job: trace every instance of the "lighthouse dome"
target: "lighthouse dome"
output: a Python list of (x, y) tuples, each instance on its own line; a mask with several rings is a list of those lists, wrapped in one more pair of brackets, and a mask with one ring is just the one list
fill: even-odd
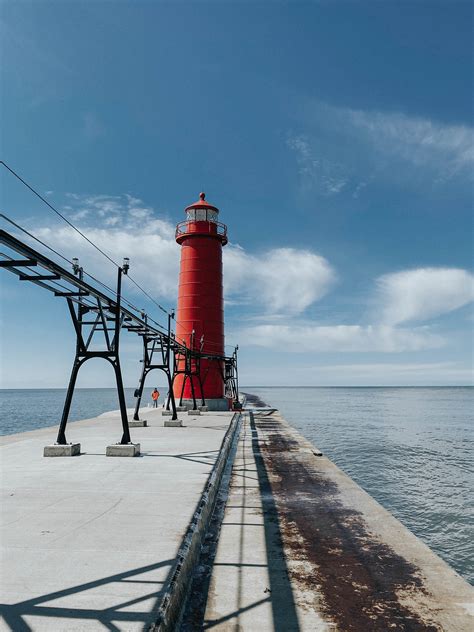
[(176, 241), (181, 244), (189, 238), (202, 237), (210, 237), (219, 240), (223, 246), (227, 243), (227, 229), (226, 225), (219, 222), (219, 209), (215, 206), (207, 202), (205, 198), (205, 193), (201, 192), (199, 198), (199, 200), (185, 208), (186, 219), (178, 224), (176, 228)]
[(204, 192), (201, 192), (198, 201), (186, 207), (185, 211), (187, 220), (198, 221), (205, 221), (218, 222), (218, 217), (219, 209), (206, 201)]

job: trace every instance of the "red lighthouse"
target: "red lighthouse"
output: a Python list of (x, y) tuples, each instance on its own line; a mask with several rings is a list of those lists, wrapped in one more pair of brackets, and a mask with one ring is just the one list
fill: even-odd
[[(178, 224), (176, 230), (176, 242), (181, 245), (181, 257), (176, 325), (176, 338), (191, 348), (213, 356), (224, 356), (224, 323), (222, 257), (222, 248), (227, 242), (227, 227), (218, 221), (219, 209), (205, 201), (205, 194), (201, 192), (199, 200), (185, 209), (186, 220)], [(218, 360), (203, 358), (200, 363), (199, 374), (186, 379), (184, 374), (177, 374), (174, 384), (175, 397), (183, 397), (183, 404), (190, 405), (192, 401), (192, 386), (197, 399), (203, 395), (210, 410), (221, 410), (229, 408), (224, 395), (223, 363)]]

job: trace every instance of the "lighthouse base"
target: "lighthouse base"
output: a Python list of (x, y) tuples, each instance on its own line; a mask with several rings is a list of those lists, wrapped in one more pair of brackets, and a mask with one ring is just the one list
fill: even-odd
[[(214, 399), (206, 399), (205, 404), (209, 411), (229, 411), (229, 400), (226, 398), (216, 398)], [(188, 410), (193, 409), (193, 399), (183, 399), (182, 405)], [(200, 398), (196, 398), (196, 402), (198, 409), (201, 405), (201, 401)]]

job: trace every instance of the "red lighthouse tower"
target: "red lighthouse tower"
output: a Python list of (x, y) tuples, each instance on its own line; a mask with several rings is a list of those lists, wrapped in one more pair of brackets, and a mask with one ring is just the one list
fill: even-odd
[[(181, 257), (176, 325), (176, 336), (179, 342), (183, 342), (189, 347), (209, 355), (224, 356), (224, 323), (222, 257), (222, 248), (227, 242), (227, 227), (218, 221), (219, 209), (205, 201), (205, 194), (201, 192), (199, 200), (185, 209), (186, 220), (178, 224), (176, 230), (176, 242), (181, 245)], [(174, 395), (179, 398), (183, 393), (183, 403), (189, 406), (192, 402), (192, 386), (197, 399), (203, 395), (210, 410), (224, 410), (229, 407), (224, 395), (223, 367), (222, 362), (210, 359), (202, 359), (200, 365), (200, 374), (187, 379), (184, 374), (177, 374), (174, 384)]]

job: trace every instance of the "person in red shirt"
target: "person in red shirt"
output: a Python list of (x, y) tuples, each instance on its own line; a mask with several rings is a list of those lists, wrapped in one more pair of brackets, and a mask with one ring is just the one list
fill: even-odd
[(151, 396), (153, 401), (153, 408), (157, 408), (158, 406), (158, 402), (159, 396), (160, 394), (156, 387), (152, 392)]

